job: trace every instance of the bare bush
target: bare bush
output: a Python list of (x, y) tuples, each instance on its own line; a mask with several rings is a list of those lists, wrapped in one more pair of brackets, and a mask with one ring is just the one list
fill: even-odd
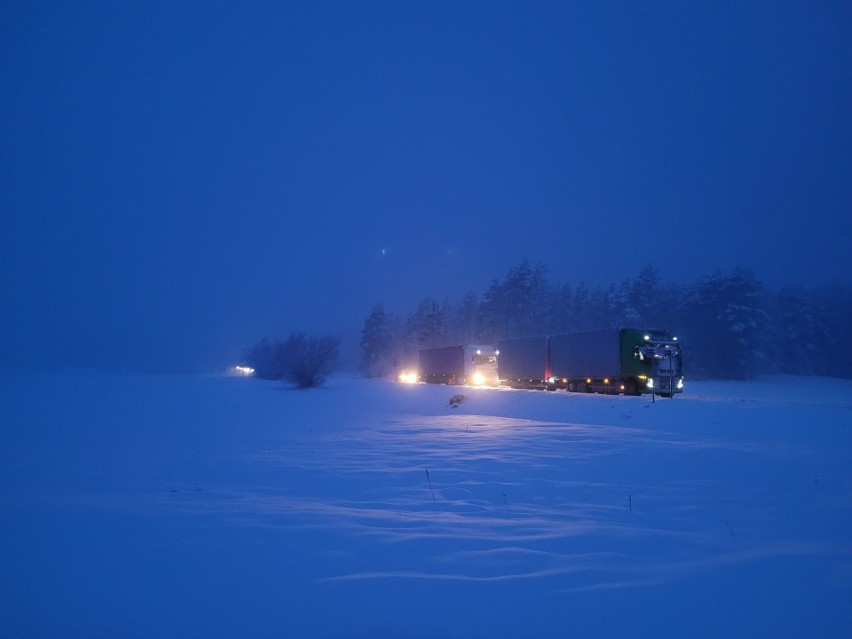
[(280, 380), (294, 385), (298, 388), (310, 388), (322, 385), (334, 370), (337, 363), (340, 342), (339, 338), (327, 336), (323, 337), (310, 336), (299, 332), (291, 334), (285, 342), (263, 338), (244, 353), (244, 361), (255, 370), (255, 377), (270, 380)]
[(281, 379), (302, 389), (316, 387), (322, 385), (334, 370), (337, 363), (340, 343), (339, 338), (327, 336), (321, 337), (308, 336), (303, 333), (293, 333), (283, 345), (283, 360), (284, 364)]

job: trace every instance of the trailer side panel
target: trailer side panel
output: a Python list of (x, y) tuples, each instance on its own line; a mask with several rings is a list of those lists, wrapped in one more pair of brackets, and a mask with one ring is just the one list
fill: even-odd
[(425, 349), (419, 350), (419, 369), (421, 376), (438, 377), (445, 377), (449, 378), (455, 376), (460, 378), (464, 376), (464, 346), (452, 346), (440, 348)]
[(498, 367), (500, 380), (523, 380), (541, 381), (546, 379), (547, 355), (547, 338), (543, 336), (504, 339), (498, 342)]
[(550, 335), (550, 350), (552, 373), (556, 378), (589, 378), (596, 379), (620, 377), (621, 361), (619, 330), (607, 328), (567, 334)]

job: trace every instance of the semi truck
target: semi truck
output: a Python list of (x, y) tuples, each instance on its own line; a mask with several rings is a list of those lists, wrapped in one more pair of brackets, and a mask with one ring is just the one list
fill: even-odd
[[(518, 338), (500, 341), (500, 379), (505, 385), (552, 389), (563, 388), (573, 392), (596, 392), (614, 394), (639, 395), (646, 392), (670, 398), (683, 391), (682, 352), (677, 338), (664, 331), (629, 328), (608, 328), (595, 330), (551, 335), (537, 338)], [(533, 357), (539, 357), (538, 364), (534, 363)]]
[(419, 365), (416, 374), (408, 370), (399, 376), (401, 381), (467, 385), (490, 385), (497, 386), (499, 382), (497, 365), (498, 351), (491, 345), (458, 345), (446, 347), (422, 349), (419, 352)]

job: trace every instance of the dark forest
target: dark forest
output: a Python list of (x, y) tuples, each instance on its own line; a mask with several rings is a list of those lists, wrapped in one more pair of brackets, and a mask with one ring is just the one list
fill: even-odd
[(447, 299), (440, 301), (427, 296), (409, 313), (397, 314), (376, 303), (364, 323), (361, 335), (361, 372), (368, 376), (386, 376), (397, 363), (415, 361), (419, 348), (466, 343), (493, 343), (503, 338), (572, 332), (607, 327), (662, 328), (678, 336), (683, 344), (685, 373), (692, 378), (747, 379), (762, 374), (789, 374), (852, 377), (852, 288), (839, 284), (818, 288), (792, 288), (768, 289), (751, 271), (738, 267), (727, 273), (714, 272), (689, 285), (664, 283), (657, 269), (650, 265), (621, 282), (590, 288), (585, 283), (550, 282), (547, 267), (524, 260), (480, 294), (472, 291), (457, 300)]

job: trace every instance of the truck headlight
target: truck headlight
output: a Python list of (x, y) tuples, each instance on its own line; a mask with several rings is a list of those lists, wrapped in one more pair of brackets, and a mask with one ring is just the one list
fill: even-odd
[(417, 383), (418, 379), (417, 373), (413, 372), (402, 372), (399, 376), (399, 381), (403, 383), (407, 383), (412, 384)]
[(472, 378), (473, 384), (478, 385), (483, 385), (485, 382), (485, 378), (483, 374), (478, 372), (474, 374)]

